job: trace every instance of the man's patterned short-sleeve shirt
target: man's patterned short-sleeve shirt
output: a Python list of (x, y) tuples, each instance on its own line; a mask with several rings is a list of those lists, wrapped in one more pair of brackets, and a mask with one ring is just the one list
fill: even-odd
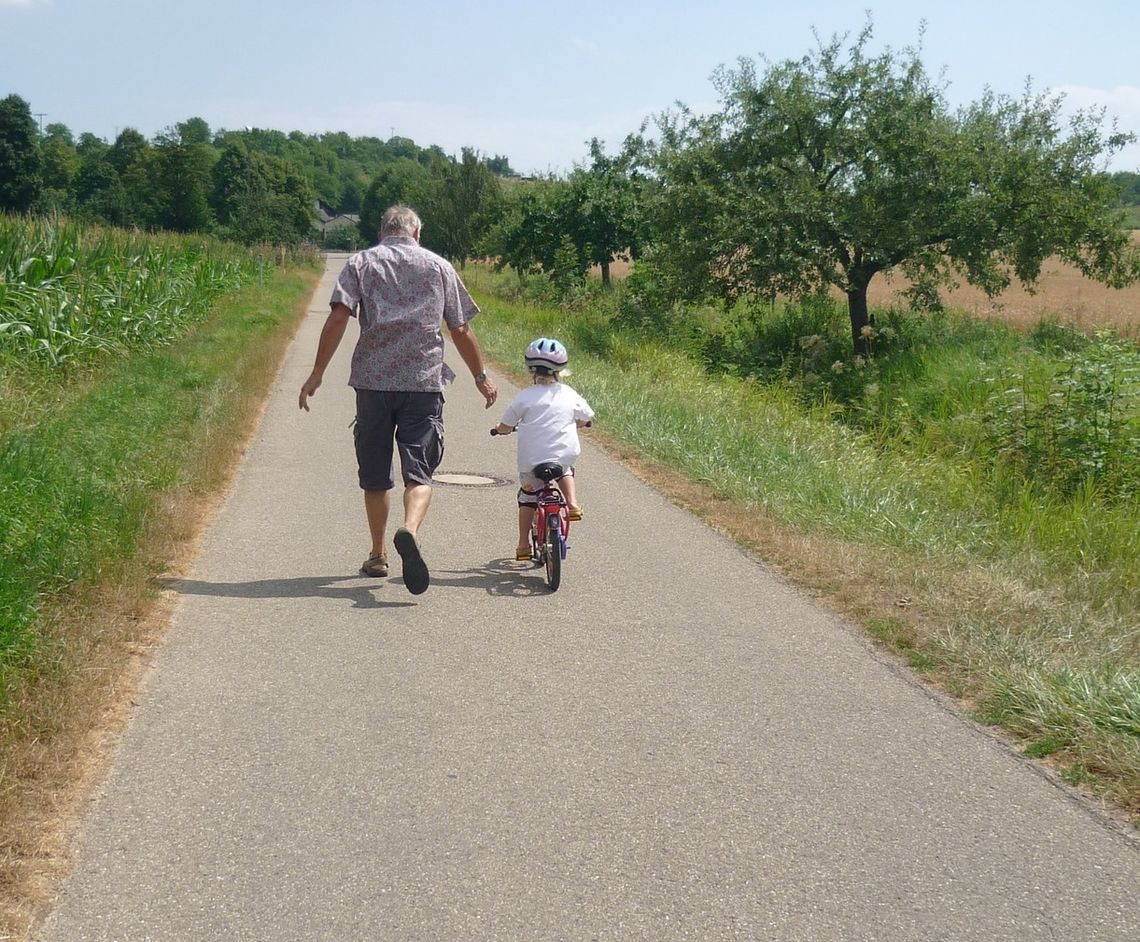
[(469, 322), (480, 312), (451, 264), (406, 236), (384, 238), (379, 245), (350, 256), (339, 277), (329, 304), (345, 304), (359, 319), (360, 335), (353, 354), (349, 383), (353, 388), (386, 391), (440, 391), (456, 377), (443, 361), (444, 346), (442, 323), (452, 330)]

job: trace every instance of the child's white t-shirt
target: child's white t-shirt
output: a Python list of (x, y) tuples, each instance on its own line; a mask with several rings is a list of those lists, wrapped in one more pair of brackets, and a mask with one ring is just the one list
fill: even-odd
[(581, 453), (576, 421), (591, 421), (594, 412), (585, 400), (571, 387), (561, 382), (545, 384), (537, 383), (522, 390), (508, 406), (502, 418), (503, 425), (517, 426), (518, 441), (517, 446), (519, 471), (529, 472), (536, 465), (545, 461), (553, 461), (569, 468)]

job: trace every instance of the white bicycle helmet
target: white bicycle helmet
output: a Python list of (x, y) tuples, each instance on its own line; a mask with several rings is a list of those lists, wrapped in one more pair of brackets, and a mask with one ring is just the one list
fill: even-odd
[(564, 370), (568, 363), (568, 353), (564, 345), (556, 340), (544, 337), (535, 340), (528, 346), (525, 356), (526, 366), (532, 368), (541, 368), (554, 372)]

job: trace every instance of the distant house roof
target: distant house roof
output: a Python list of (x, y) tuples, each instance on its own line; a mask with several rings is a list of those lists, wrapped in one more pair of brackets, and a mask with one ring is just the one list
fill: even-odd
[(351, 227), (357, 227), (361, 218), (355, 214), (338, 214), (327, 220), (318, 221), (318, 228), (325, 232)]
[(323, 232), (332, 231), (350, 227), (358, 226), (360, 217), (356, 214), (339, 214), (321, 200), (315, 200), (314, 211), (317, 229)]

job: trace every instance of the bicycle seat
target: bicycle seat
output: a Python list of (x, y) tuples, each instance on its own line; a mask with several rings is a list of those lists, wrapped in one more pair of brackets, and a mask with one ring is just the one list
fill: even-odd
[(548, 483), (565, 475), (565, 470), (561, 464), (553, 462), (543, 462), (532, 468), (532, 473), (541, 480)]

